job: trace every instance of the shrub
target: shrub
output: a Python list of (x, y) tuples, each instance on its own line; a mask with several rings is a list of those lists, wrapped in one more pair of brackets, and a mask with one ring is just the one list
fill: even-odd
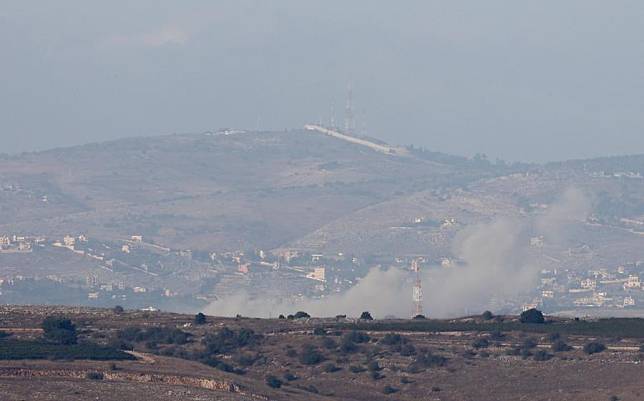
[(349, 370), (353, 373), (361, 373), (366, 371), (367, 369), (361, 366), (353, 365), (349, 367)]
[(521, 313), (520, 318), (520, 323), (526, 323), (541, 324), (545, 322), (545, 319), (542, 312), (536, 309), (532, 308)]
[(447, 363), (447, 359), (445, 357), (438, 355), (434, 355), (431, 351), (426, 351), (419, 354), (415, 359), (415, 363), (417, 363), (424, 367), (430, 368), (433, 367), (442, 367)]
[(49, 341), (54, 343), (66, 345), (77, 344), (76, 326), (68, 319), (52, 317), (46, 317), (42, 323), (42, 327), (44, 334), (44, 338)]
[(363, 332), (354, 330), (344, 335), (343, 340), (349, 341), (355, 343), (366, 343), (370, 341), (370, 336)]
[(99, 372), (91, 371), (93, 372), (87, 372), (85, 375), (86, 379), (93, 380), (103, 380), (104, 376), (103, 373)]
[(203, 313), (200, 312), (196, 314), (194, 318), (194, 323), (198, 325), (202, 325), (206, 323), (207, 322), (207, 318), (206, 317)]
[(400, 355), (403, 356), (411, 356), (416, 354), (416, 350), (413, 344), (404, 344), (400, 349)]
[(403, 376), (400, 380), (401, 383), (404, 384), (410, 384), (415, 382), (406, 376)]
[(278, 318), (279, 320), (283, 320), (287, 318), (282, 314), (280, 314)]
[(378, 371), (382, 370), (382, 369), (377, 361), (372, 361), (368, 363), (367, 368), (370, 371)]
[(370, 321), (374, 319), (373, 318), (371, 314), (367, 311), (365, 311), (361, 313), (360, 320), (366, 320)]
[(427, 318), (424, 315), (420, 314), (416, 315), (411, 319), (416, 320), (424, 320)]
[(301, 311), (297, 311), (293, 316), (294, 319), (307, 319), (311, 317), (308, 313)]
[(122, 306), (118, 305), (117, 305), (112, 309), (113, 313), (118, 314), (122, 314), (124, 312), (124, 308)]
[(313, 331), (313, 335), (323, 336), (326, 335), (326, 331), (325, 329), (320, 327), (315, 327)]
[(283, 376), (284, 379), (289, 382), (297, 380), (298, 378), (297, 376), (289, 372), (285, 372)]
[(338, 371), (342, 369), (341, 368), (332, 363), (327, 363), (329, 364), (324, 365), (323, 370), (327, 373), (333, 373)]
[(399, 334), (394, 334), (388, 333), (378, 342), (381, 344), (390, 346), (393, 345), (401, 345), (407, 342), (406, 338), (403, 337)]
[(548, 354), (546, 351), (542, 350), (537, 350), (534, 354), (533, 359), (536, 361), (546, 361), (550, 359), (551, 359), (552, 355)]
[(396, 388), (388, 385), (384, 387), (383, 392), (385, 394), (392, 394), (400, 391)]
[(321, 363), (325, 359), (322, 353), (317, 350), (314, 346), (310, 344), (305, 344), (302, 348), (301, 352), (299, 356), (299, 360), (302, 364), (307, 365), (315, 365)]
[(538, 343), (537, 342), (534, 338), (526, 338), (523, 342), (521, 346), (522, 349), (527, 349), (529, 350), (537, 347)]
[(491, 311), (486, 311), (482, 313), (481, 317), (485, 320), (489, 320), (493, 319), (494, 316)]
[(262, 336), (255, 334), (252, 330), (243, 328), (236, 332), (225, 327), (215, 334), (211, 334), (206, 336), (203, 341), (208, 353), (213, 354), (220, 354), (230, 352), (234, 350), (257, 344), (262, 338)]
[(281, 380), (276, 377), (272, 375), (268, 375), (267, 377), (266, 375), (266, 383), (269, 387), (273, 388), (277, 388), (276, 389), (281, 387), (283, 383)]
[(371, 371), (369, 376), (374, 380), (378, 380), (383, 378), (384, 376), (379, 373), (381, 372), (375, 371)]
[(507, 336), (500, 331), (497, 330), (490, 332), (489, 337), (490, 340), (495, 341), (502, 341)]
[(572, 350), (572, 347), (568, 345), (565, 341), (561, 340), (557, 340), (553, 342), (551, 346), (551, 350), (554, 352), (564, 352)]
[(599, 353), (603, 352), (606, 348), (604, 344), (597, 342), (591, 342), (584, 345), (583, 350), (585, 353), (590, 355), (592, 354)]
[(333, 349), (337, 348), (338, 345), (336, 341), (332, 338), (328, 337), (324, 337), (322, 340), (322, 344), (324, 348), (329, 349)]
[(485, 338), (479, 338), (472, 342), (472, 347), (476, 349), (487, 348), (489, 347), (489, 341)]

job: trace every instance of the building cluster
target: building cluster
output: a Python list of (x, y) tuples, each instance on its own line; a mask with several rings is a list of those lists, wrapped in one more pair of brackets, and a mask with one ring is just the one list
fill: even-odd
[(569, 269), (547, 269), (541, 271), (537, 297), (530, 303), (524, 305), (524, 309), (531, 307), (539, 307), (552, 311), (591, 308), (623, 309), (644, 306), (644, 287), (642, 277), (644, 262), (638, 261), (609, 268), (603, 268), (584, 271)]

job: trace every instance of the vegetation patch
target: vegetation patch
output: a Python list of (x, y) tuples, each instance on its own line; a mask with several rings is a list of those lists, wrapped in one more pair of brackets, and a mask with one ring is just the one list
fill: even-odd
[(78, 359), (85, 360), (133, 360), (137, 359), (132, 355), (112, 347), (105, 347), (90, 343), (76, 344), (58, 344), (34, 341), (14, 340), (5, 340), (0, 342), (0, 360), (50, 359), (55, 359), (74, 360)]

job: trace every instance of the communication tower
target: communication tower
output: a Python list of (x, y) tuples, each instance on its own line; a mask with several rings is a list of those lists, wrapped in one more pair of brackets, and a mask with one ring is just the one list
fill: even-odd
[(420, 267), (418, 259), (413, 259), (411, 263), (411, 270), (416, 273), (416, 277), (412, 295), (415, 307), (414, 316), (423, 315), (423, 301), (422, 282), (421, 278)]
[(347, 101), (345, 111), (345, 133), (352, 134), (355, 130), (355, 117), (353, 109), (353, 92), (352, 87), (353, 86), (349, 85), (348, 90)]

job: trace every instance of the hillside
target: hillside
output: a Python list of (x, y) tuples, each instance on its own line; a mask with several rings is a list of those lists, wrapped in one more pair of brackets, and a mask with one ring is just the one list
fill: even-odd
[[(281, 319), (230, 319), (206, 316), (198, 323), (192, 315), (80, 308), (4, 306), (0, 310), (0, 327), (5, 335), (0, 340), (0, 387), (5, 401), (53, 399), (80, 400), (99, 398), (106, 401), (150, 399), (161, 400), (328, 400), (383, 401), (387, 400), (508, 401), (521, 398), (539, 401), (566, 399), (572, 401), (636, 400), (643, 391), (640, 347), (643, 323), (641, 319), (618, 319), (591, 321), (579, 321), (548, 318), (548, 324), (520, 323), (516, 316), (475, 316), (450, 320), (381, 320), (356, 322), (352, 318), (325, 319), (308, 317)], [(69, 318), (77, 329), (79, 345), (43, 343), (41, 324), (44, 317)], [(88, 345), (110, 351), (100, 360), (88, 360), (81, 355), (71, 358), (69, 354)], [(55, 347), (59, 358), (46, 357)]]

